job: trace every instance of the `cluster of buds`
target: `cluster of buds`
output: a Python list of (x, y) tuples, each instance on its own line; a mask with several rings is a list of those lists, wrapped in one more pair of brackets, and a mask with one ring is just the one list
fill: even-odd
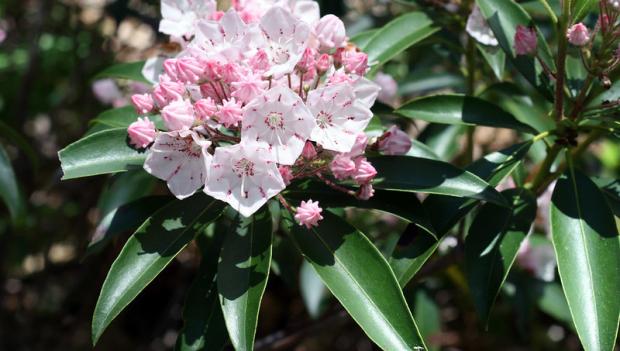
[[(131, 101), (140, 115), (160, 113), (166, 130), (157, 130), (148, 117), (140, 118), (127, 128), (131, 143), (138, 148), (147, 148), (146, 171), (167, 182), (170, 191), (179, 199), (190, 196), (203, 186), (205, 193), (230, 205), (244, 216), (250, 216), (295, 179), (315, 177), (338, 189), (342, 189), (361, 199), (368, 199), (373, 195), (372, 182), (377, 172), (364, 155), (369, 141), (363, 132), (373, 115), (370, 109), (378, 95), (379, 86), (364, 77), (368, 67), (368, 56), (347, 41), (342, 20), (330, 14), (319, 19), (318, 7), (314, 1), (286, 1), (268, 6), (259, 6), (263, 1), (233, 2), (233, 8), (225, 12), (216, 12), (215, 7), (203, 6), (191, 16), (179, 16), (175, 18), (191, 18), (191, 24), (174, 22), (165, 15), (161, 25), (167, 33), (185, 39), (184, 49), (175, 57), (163, 61), (162, 73), (151, 92), (133, 96)], [(306, 226), (315, 225), (321, 218), (318, 203), (310, 201), (302, 203), (295, 218)], [(329, 178), (354, 180), (360, 187), (355, 192), (335, 184)], [(383, 149), (392, 154), (404, 149), (401, 141), (383, 141)]]

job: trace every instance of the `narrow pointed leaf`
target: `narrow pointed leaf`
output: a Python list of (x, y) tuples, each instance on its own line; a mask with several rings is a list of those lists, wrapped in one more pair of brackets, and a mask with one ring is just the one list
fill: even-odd
[(318, 227), (313, 227), (309, 230), (294, 223), (292, 229), (293, 237), (305, 258), (310, 262), (325, 284), (353, 318), (373, 341), (384, 350), (412, 350), (424, 348), (424, 344), (396, 279), (382, 255), (372, 243), (360, 232), (334, 214), (324, 210), (324, 218)]
[[(107, 129), (122, 128), (126, 128), (140, 117), (132, 106), (126, 106), (107, 110), (106, 110), (90, 121), (91, 128), (89, 130), (86, 135), (94, 134), (95, 132)], [(153, 121), (158, 129), (165, 129), (161, 115), (148, 115), (149, 120)]]
[(524, 189), (509, 189), (502, 193), (512, 204), (511, 208), (500, 207), (492, 204), (483, 205), (471, 225), (465, 243), (465, 256), (466, 274), (476, 309), (482, 321), (486, 324), (493, 305), (501, 288), (509, 273), (521, 244), (528, 234), (536, 216), (536, 199), (531, 193)]
[(144, 66), (145, 62), (143, 61), (138, 61), (136, 62), (132, 62), (122, 63), (116, 64), (107, 68), (95, 76), (94, 79), (110, 78), (125, 79), (140, 82), (147, 84), (151, 84), (142, 74), (142, 70)]
[(493, 188), (477, 176), (467, 171), (458, 168), (446, 162), (422, 158), (402, 156), (382, 156), (369, 159), (379, 174), (373, 184), (376, 188), (397, 191), (406, 191), (420, 192), (478, 199), (502, 205), (506, 204), (505, 199)]
[(507, 128), (529, 133), (537, 132), (531, 127), (518, 121), (514, 116), (495, 105), (479, 98), (456, 94), (448, 95), (437, 95), (419, 98), (410, 101), (404, 104), (395, 111), (398, 115), (418, 120), (423, 120), (436, 123), (465, 125), (472, 126), (487, 126), (501, 128)]
[(175, 201), (159, 210), (146, 220), (127, 242), (119, 255), (112, 265), (105, 280), (94, 312), (92, 324), (92, 339), (95, 344), (109, 324), (174, 258), (194, 237), (199, 228), (218, 218), (224, 207), (223, 203), (212, 199), (203, 194), (197, 194), (187, 199)]
[(21, 194), (17, 182), (16, 176), (8, 156), (3, 147), (0, 144), (0, 190), (0, 196), (7, 207), (13, 221), (14, 222), (18, 221), (25, 213), (26, 208), (24, 199)]
[(365, 47), (369, 40), (377, 33), (379, 29), (373, 29), (365, 31), (356, 34), (349, 39), (349, 41), (355, 43), (358, 47), (362, 48)]
[(620, 315), (620, 300), (617, 295), (620, 290), (620, 241), (616, 224), (613, 215), (600, 191), (589, 178), (571, 167), (557, 182), (553, 193), (550, 219), (553, 244), (556, 254), (560, 276), (563, 288), (576, 329), (585, 351), (613, 351), (618, 330)]
[(220, 301), (231, 342), (236, 350), (253, 350), (259, 310), (269, 273), (272, 253), (272, 221), (267, 205), (262, 210), (247, 219), (238, 215), (235, 222), (231, 227), (232, 231), (227, 234), (219, 260), (217, 285)]
[(593, 10), (598, 2), (597, 0), (573, 0), (571, 3), (571, 20), (575, 23), (580, 22), (589, 12)]
[(63, 179), (70, 179), (95, 175), (120, 172), (125, 171), (130, 169), (141, 168), (146, 158), (146, 152), (143, 150), (137, 150), (128, 144), (127, 128), (116, 128), (98, 132), (81, 139), (71, 144), (60, 151), (59, 156), (63, 173)]

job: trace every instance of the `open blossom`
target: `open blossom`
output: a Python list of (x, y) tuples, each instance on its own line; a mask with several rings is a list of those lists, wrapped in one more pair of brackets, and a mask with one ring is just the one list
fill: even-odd
[(403, 155), (407, 153), (410, 149), (412, 145), (411, 138), (406, 133), (401, 130), (396, 126), (392, 126), (379, 138), (378, 145), (380, 151), (387, 155)]
[(322, 209), (319, 205), (319, 201), (314, 201), (310, 200), (301, 202), (300, 206), (297, 207), (297, 212), (294, 217), (300, 225), (305, 225), (309, 229), (313, 226), (317, 226), (319, 221), (323, 219), (321, 215)]
[(180, 38), (185, 36), (190, 37), (195, 32), (195, 23), (198, 18), (205, 17), (216, 11), (216, 0), (161, 0), (161, 14), (163, 18), (160, 23), (159, 27), (159, 31), (165, 34)]
[(164, 107), (161, 114), (162, 118), (167, 129), (171, 131), (176, 130), (189, 129), (194, 123), (195, 118), (193, 106), (189, 100), (177, 100)]
[(521, 25), (516, 26), (516, 31), (514, 39), (514, 48), (517, 55), (531, 55), (536, 53), (537, 49), (537, 34), (535, 29)]
[(177, 198), (182, 199), (190, 196), (205, 183), (206, 176), (212, 156), (205, 150), (210, 146), (211, 142), (202, 138), (195, 131), (184, 130), (158, 134), (153, 145), (150, 149), (143, 168), (149, 173), (161, 179), (166, 181), (170, 190)]
[(579, 46), (583, 46), (590, 41), (590, 35), (587, 27), (582, 23), (578, 23), (571, 26), (567, 31), (566, 35), (568, 40), (572, 45)]
[(138, 118), (138, 120), (130, 124), (127, 131), (130, 139), (131, 144), (138, 148), (144, 148), (148, 146), (154, 139), (157, 133), (154, 123), (148, 119), (148, 116), (143, 118)]
[(154, 103), (153, 99), (151, 95), (147, 93), (143, 94), (136, 94), (132, 95), (131, 100), (133, 105), (135, 109), (138, 114), (146, 114), (150, 112), (154, 107)]
[(232, 146), (218, 147), (215, 151), (211, 165), (208, 169), (208, 179), (204, 189), (205, 193), (215, 198), (226, 202), (243, 215), (247, 217), (251, 215), (266, 203), (268, 199), (276, 195), (285, 188), (285, 184), (275, 162), (270, 153), (264, 146), (255, 144), (237, 144)]
[(329, 14), (322, 17), (316, 24), (314, 28), (314, 33), (320, 45), (320, 49), (324, 51), (345, 46), (344, 45), (346, 40), (346, 35), (344, 23), (336, 16)]

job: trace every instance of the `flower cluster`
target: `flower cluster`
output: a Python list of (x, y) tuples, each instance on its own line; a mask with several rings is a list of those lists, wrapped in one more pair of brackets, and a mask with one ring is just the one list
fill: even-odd
[[(184, 49), (175, 57), (163, 60), (158, 82), (150, 93), (134, 95), (131, 101), (140, 115), (160, 113), (167, 131), (158, 131), (146, 116), (129, 126), (128, 133), (133, 145), (140, 148), (150, 145), (144, 167), (146, 171), (167, 182), (170, 191), (179, 199), (190, 196), (204, 185), (204, 193), (228, 203), (244, 216), (250, 216), (271, 198), (279, 193), (294, 179), (316, 177), (341, 189), (327, 178), (350, 179), (361, 187), (351, 194), (366, 200), (374, 193), (371, 183), (377, 172), (364, 155), (369, 140), (363, 133), (372, 116), (371, 108), (379, 92), (379, 86), (364, 77), (368, 67), (368, 56), (346, 41), (344, 23), (332, 14), (319, 18), (317, 3), (309, 1), (233, 1), (233, 7), (225, 12), (215, 11), (214, 2), (207, 1), (193, 7), (189, 1), (182, 7), (171, 5), (179, 3), (164, 0), (161, 7), (166, 10), (160, 29), (165, 33), (184, 38)], [(301, 224), (314, 225), (321, 218), (315, 202), (311, 207), (313, 215), (301, 215), (296, 217)], [(401, 140), (384, 141), (382, 147), (393, 154), (404, 150)]]

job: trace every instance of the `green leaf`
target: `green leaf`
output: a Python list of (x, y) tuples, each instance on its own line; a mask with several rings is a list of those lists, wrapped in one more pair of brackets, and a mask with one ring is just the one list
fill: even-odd
[(358, 47), (362, 48), (366, 46), (366, 45), (369, 41), (378, 31), (378, 29), (370, 29), (372, 30), (367, 30), (356, 34), (349, 39), (349, 41), (355, 43)]
[(489, 66), (492, 70), (498, 80), (502, 80), (504, 72), (506, 59), (505, 52), (497, 47), (491, 47), (479, 44), (476, 45), (476, 46)]
[[(521, 6), (515, 2), (510, 0), (477, 0), (476, 2), (480, 8), (481, 12), (494, 33), (498, 41), (500, 46), (506, 53), (508, 58), (522, 75), (544, 96), (551, 100), (552, 94), (550, 81), (539, 62), (532, 55), (516, 55), (514, 48), (514, 38), (516, 31), (517, 25), (522, 25), (527, 27), (534, 26), (533, 20)], [(556, 69), (544, 37), (536, 27), (538, 38), (538, 55), (546, 64), (552, 70)]]
[(559, 321), (564, 323), (574, 330), (574, 326), (567, 302), (561, 287), (559, 283), (555, 282), (534, 281), (534, 287), (531, 291), (539, 309)]
[(409, 224), (401, 236), (395, 248), (389, 257), (388, 261), (401, 287), (403, 287), (408, 283), (435, 251), (439, 244), (439, 240), (428, 232), (422, 231), (420, 227), (414, 224)]
[(62, 149), (59, 154), (64, 180), (88, 176), (120, 172), (142, 167), (147, 155), (144, 150), (137, 150), (128, 144), (127, 136), (127, 132), (125, 128), (115, 128), (106, 130), (90, 135), (75, 142)]
[[(89, 135), (101, 130), (117, 128), (127, 128), (132, 123), (136, 121), (139, 115), (136, 112), (132, 106), (125, 106), (123, 107), (106, 110), (90, 121), (91, 127), (85, 135)], [(156, 127), (161, 130), (166, 130), (160, 115), (149, 115), (148, 118), (155, 123)]]
[(309, 230), (304, 227), (294, 224), (292, 229), (293, 237), (305, 258), (310, 262), (327, 287), (371, 339), (381, 348), (387, 350), (412, 350), (425, 346), (396, 279), (382, 255), (366, 236), (332, 213), (324, 211), (324, 218), (318, 227), (313, 227)]
[(520, 122), (510, 114), (499, 107), (491, 103), (475, 97), (456, 94), (450, 95), (437, 95), (424, 97), (412, 100), (406, 103), (393, 112), (402, 116), (418, 120), (423, 120), (436, 123), (465, 125), (472, 126), (485, 126), (514, 129), (528, 133), (535, 133), (536, 131), (529, 126)]
[(220, 297), (220, 301), (229, 335), (235, 350), (253, 350), (255, 336), (260, 306), (270, 270), (272, 251), (272, 221), (268, 207), (264, 206), (262, 210), (247, 219), (238, 214), (235, 222), (231, 226), (232, 230), (225, 239), (218, 266), (218, 275), (217, 286)]
[(219, 217), (224, 207), (223, 203), (212, 199), (203, 194), (197, 194), (187, 199), (174, 201), (156, 212), (144, 222), (127, 242), (121, 252), (112, 265), (105, 280), (94, 312), (92, 324), (92, 339), (95, 344), (107, 326), (174, 258), (194, 237), (200, 228)]
[(593, 10), (598, 2), (597, 0), (572, 0), (571, 5), (571, 17), (572, 23), (576, 23), (581, 21), (589, 12)]
[(415, 192), (421, 192), (479, 199), (502, 205), (506, 204), (504, 198), (484, 181), (470, 172), (465, 171), (445, 162), (422, 158), (403, 156), (380, 156), (369, 159), (378, 172), (378, 176), (373, 184), (376, 188), (396, 191)]
[(222, 310), (219, 303), (216, 279), (217, 263), (222, 244), (226, 231), (220, 221), (209, 226), (209, 230), (215, 228), (214, 233), (210, 237), (207, 232), (198, 236), (196, 240), (201, 250), (202, 259), (198, 273), (188, 293), (183, 312), (184, 325), (179, 334), (176, 345), (176, 351), (222, 350), (228, 341), (228, 336)]
[(606, 199), (615, 216), (620, 218), (620, 179), (615, 179), (595, 178), (593, 180), (601, 190), (605, 196)]
[(412, 145), (411, 149), (407, 152), (407, 156), (426, 158), (437, 160), (442, 160), (430, 147), (423, 143), (417, 140), (412, 139)]
[[(441, 331), (441, 319), (440, 310), (436, 303), (428, 295), (424, 290), (417, 290), (413, 297), (414, 317), (418, 324), (419, 328), (421, 334), (427, 342), (429, 344), (428, 340), (434, 336), (438, 336)], [(429, 345), (428, 351), (437, 351), (441, 348), (439, 346)]]
[(443, 124), (429, 123), (418, 137), (418, 140), (426, 145), (433, 150), (434, 153), (439, 156), (440, 160), (450, 160), (456, 155), (460, 148), (459, 138), (465, 131), (466, 127), (462, 125), (447, 125)]
[(536, 216), (537, 205), (535, 196), (524, 189), (509, 189), (502, 193), (512, 204), (511, 208), (500, 207), (492, 204), (483, 205), (470, 226), (465, 242), (465, 258), (466, 274), (476, 309), (482, 321), (488, 323), (489, 315), (501, 288), (509, 273), (521, 244), (528, 234)]
[(15, 174), (8, 156), (1, 144), (0, 146), (0, 190), (0, 196), (7, 207), (11, 216), (12, 221), (15, 223), (19, 221), (26, 213), (26, 205), (23, 197), (19, 190), (19, 188)]
[(151, 85), (151, 84), (142, 74), (142, 70), (145, 63), (144, 61), (139, 61), (135, 62), (131, 62), (123, 63), (116, 64), (107, 68), (95, 76), (94, 79), (109, 78), (125, 79), (130, 80), (136, 81), (144, 83)]
[(311, 318), (316, 319), (324, 312), (327, 306), (327, 301), (331, 294), (309, 262), (304, 260), (301, 266), (300, 277), (300, 292), (307, 311)]
[(364, 52), (368, 54), (368, 62), (373, 65), (369, 74), (373, 73), (382, 65), (403, 51), (431, 35), (440, 29), (432, 26), (432, 20), (425, 14), (421, 12), (410, 12), (396, 18), (385, 25), (380, 29), (370, 38), (365, 40), (365, 45), (361, 47)]
[(602, 193), (589, 178), (570, 166), (568, 170), (557, 182), (553, 193), (550, 219), (553, 245), (556, 253), (560, 277), (578, 335), (586, 351), (613, 351), (618, 330), (620, 315), (620, 300), (617, 295), (620, 290), (620, 242), (615, 221)]

